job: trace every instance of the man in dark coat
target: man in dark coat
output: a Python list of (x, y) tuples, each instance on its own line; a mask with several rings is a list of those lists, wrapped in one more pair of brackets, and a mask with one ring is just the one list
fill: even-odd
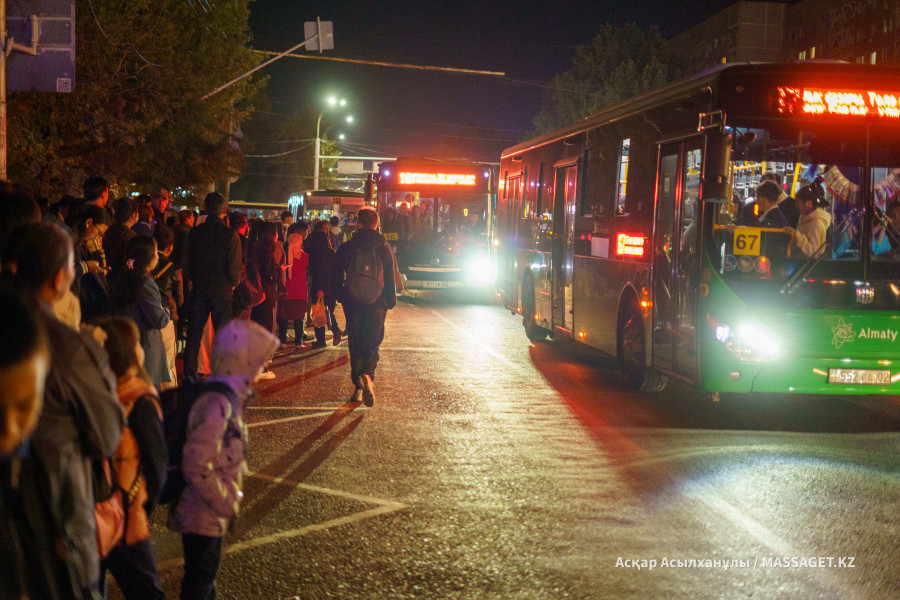
[(209, 193), (204, 202), (208, 217), (205, 222), (191, 229), (186, 243), (183, 270), (183, 278), (190, 291), (188, 295), (189, 299), (187, 339), (184, 356), (184, 377), (196, 377), (199, 353), (204, 326), (211, 316), (214, 333), (232, 319), (232, 300), (234, 287), (239, 283), (241, 271), (241, 245), (238, 235), (225, 224), (223, 218), (227, 211), (227, 204), (223, 194)]
[[(374, 378), (379, 356), (379, 347), (385, 335), (384, 324), (387, 312), (396, 305), (396, 291), (394, 279), (394, 261), (392, 252), (385, 239), (377, 230), (378, 216), (374, 209), (364, 207), (357, 213), (358, 229), (351, 240), (342, 244), (335, 256), (331, 272), (331, 286), (336, 299), (342, 303), (347, 321), (348, 339), (351, 367), (351, 378), (355, 386), (352, 401), (362, 400), (367, 407), (374, 404)], [(358, 252), (371, 252), (374, 247), (381, 263), (384, 285), (381, 293), (372, 303), (364, 304), (353, 298), (347, 287), (348, 270)]]
[(124, 267), (125, 248), (129, 240), (136, 235), (132, 227), (138, 220), (137, 202), (132, 197), (123, 197), (112, 203), (116, 222), (108, 228), (103, 237), (103, 247), (110, 270), (114, 272)]

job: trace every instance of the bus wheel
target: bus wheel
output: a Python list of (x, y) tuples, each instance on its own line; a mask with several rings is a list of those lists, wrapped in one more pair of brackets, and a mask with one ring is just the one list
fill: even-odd
[(533, 282), (531, 277), (526, 277), (523, 282), (522, 289), (522, 310), (523, 324), (527, 338), (532, 341), (541, 341), (546, 339), (547, 335), (547, 331), (536, 323), (534, 318), (536, 307)]
[(620, 359), (623, 371), (631, 386), (638, 391), (654, 392), (663, 390), (668, 382), (666, 377), (648, 368), (646, 364), (647, 350), (646, 352), (643, 318), (640, 312), (635, 306), (628, 311), (623, 325), (620, 330), (618, 346)]

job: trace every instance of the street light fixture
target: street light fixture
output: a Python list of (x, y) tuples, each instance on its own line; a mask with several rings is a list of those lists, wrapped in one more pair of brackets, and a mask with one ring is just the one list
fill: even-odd
[(317, 123), (315, 143), (314, 159), (313, 190), (319, 190), (319, 168), (321, 144), (320, 133), (321, 122), (326, 112), (333, 108), (346, 105), (346, 99), (339, 100), (333, 97), (329, 97), (327, 105), (319, 112)]

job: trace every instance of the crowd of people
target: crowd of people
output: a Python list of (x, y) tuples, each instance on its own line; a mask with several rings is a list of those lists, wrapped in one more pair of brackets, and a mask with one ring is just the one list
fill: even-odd
[[(114, 577), (127, 598), (164, 598), (147, 523), (173, 467), (164, 398), (186, 386), (207, 385), (191, 406), (178, 468), (185, 485), (169, 507), (169, 527), (182, 535), (185, 569), (180, 598), (213, 598), (223, 539), (239, 509), (248, 438), (243, 413), (257, 380), (276, 377), (268, 367), (279, 345), (324, 348), (328, 328), (335, 346), (347, 339), (351, 362), (352, 399), (373, 406), (375, 370), (387, 312), (396, 302), (397, 265), (372, 209), (359, 210), (356, 231), (348, 240), (333, 221), (295, 222), (288, 212), (276, 223), (229, 211), (225, 197), (215, 192), (206, 196), (201, 215), (189, 210), (171, 211), (169, 190), (109, 201), (109, 184), (101, 177), (86, 179), (83, 198), (64, 197), (57, 203), (42, 206), (31, 194), (0, 183), (0, 300), (6, 309), (0, 313), (0, 525), (0, 598), (103, 598), (107, 573)], [(348, 324), (341, 330), (335, 308), (340, 301)], [(180, 349), (184, 368), (175, 368)], [(314, 336), (304, 334), (312, 323)]]

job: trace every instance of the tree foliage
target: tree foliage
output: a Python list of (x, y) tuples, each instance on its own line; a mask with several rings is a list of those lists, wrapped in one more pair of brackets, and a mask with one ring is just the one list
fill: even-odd
[(162, 184), (199, 193), (219, 181), (233, 178), (242, 168), (242, 152), (234, 136), (250, 109), (250, 102), (264, 81), (247, 78), (203, 101), (202, 96), (260, 63), (250, 48), (249, 0), (232, 0), (212, 3), (181, 0), (122, 0), (107, 2), (93, 0), (76, 2), (76, 77), (74, 91), (68, 94), (18, 93), (9, 95), (9, 177), (52, 199), (66, 192), (80, 195), (82, 182), (88, 175), (103, 175), (122, 192)]
[(621, 28), (606, 24), (590, 43), (579, 47), (570, 69), (555, 76), (543, 98), (543, 108), (533, 120), (535, 127), (534, 135), (539, 135), (580, 120), (600, 110), (651, 90), (679, 77), (682, 70), (669, 42), (663, 38), (655, 27), (644, 31), (632, 23)]
[(317, 117), (310, 107), (304, 106), (289, 115), (274, 114), (265, 110), (256, 111), (243, 128), (245, 139), (246, 165), (241, 177), (231, 188), (231, 195), (233, 199), (251, 202), (276, 202), (285, 201), (294, 193), (311, 189), (313, 167), (315, 122)]

